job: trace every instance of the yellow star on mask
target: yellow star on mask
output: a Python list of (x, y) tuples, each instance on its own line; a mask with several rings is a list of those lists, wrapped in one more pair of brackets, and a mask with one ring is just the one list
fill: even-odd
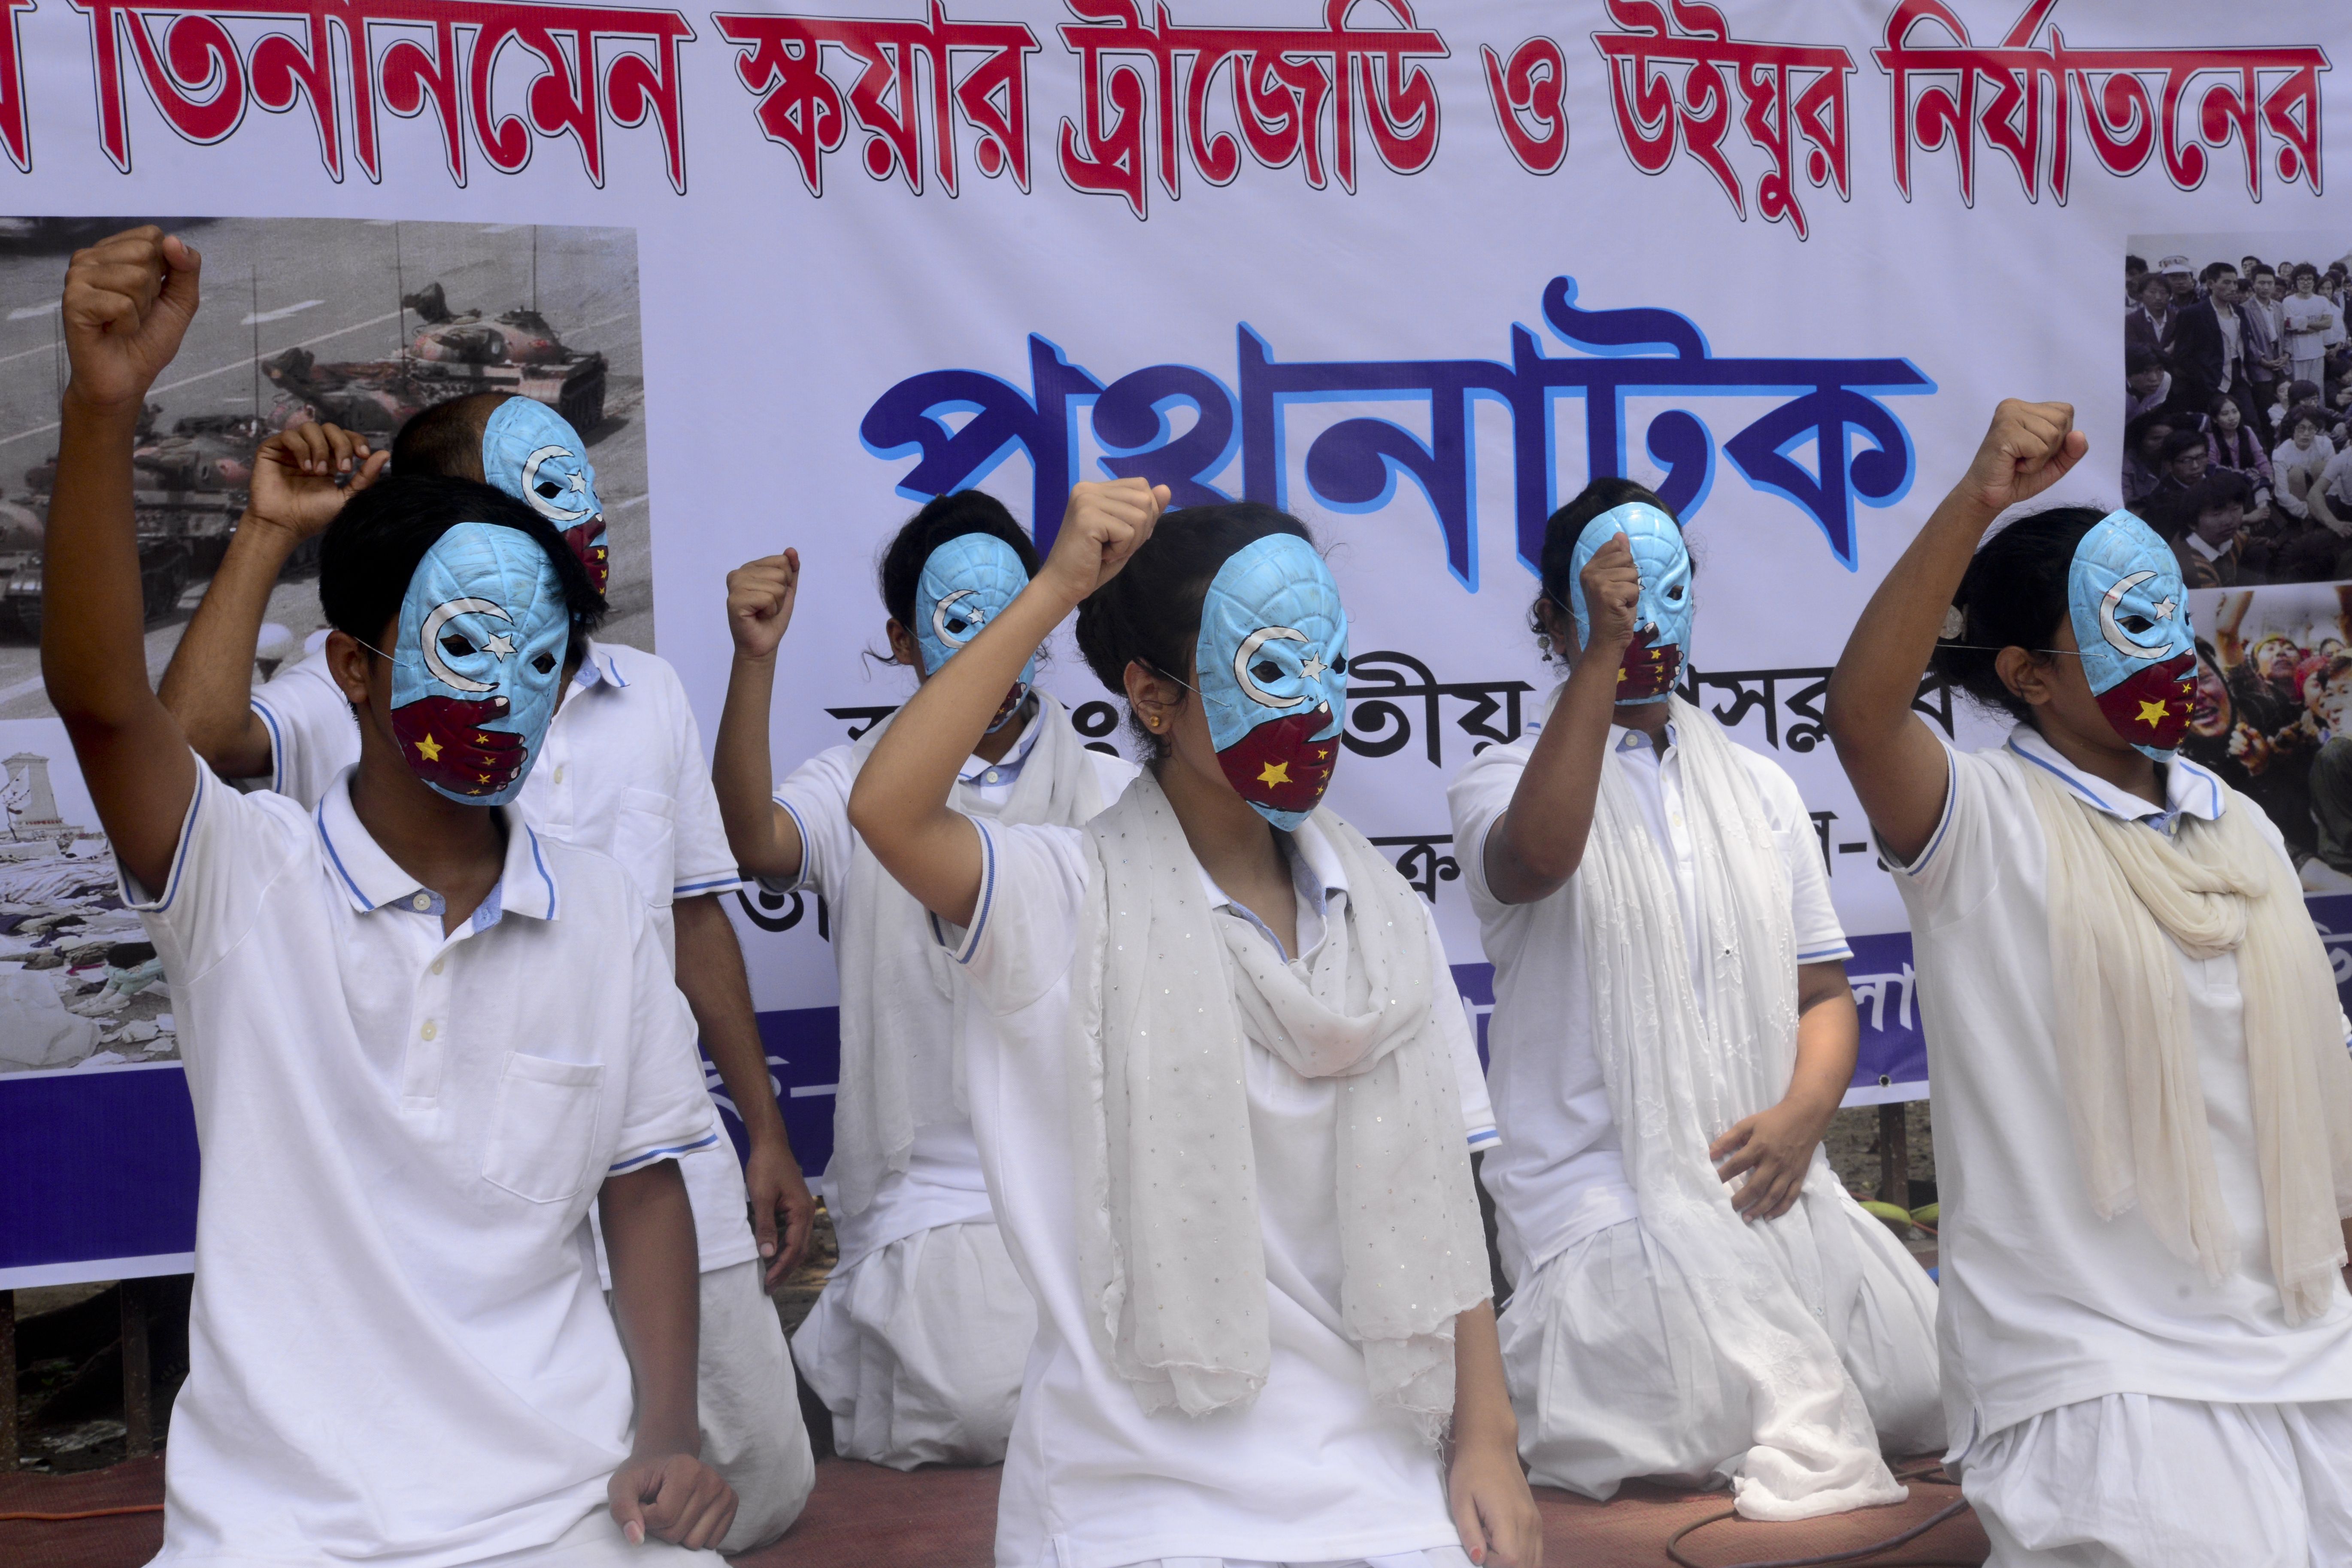
[(1292, 782), (1288, 773), (1286, 761), (1278, 761), (1266, 763), (1257, 781), (1263, 784), (1273, 785), (1286, 784)]
[(442, 748), (436, 739), (429, 734), (416, 744), (416, 748), (422, 757), (428, 762), (436, 763), (440, 758)]
[(2160, 723), (2168, 715), (2168, 706), (2166, 702), (2144, 700), (2141, 703), (2138, 720), (2154, 727)]

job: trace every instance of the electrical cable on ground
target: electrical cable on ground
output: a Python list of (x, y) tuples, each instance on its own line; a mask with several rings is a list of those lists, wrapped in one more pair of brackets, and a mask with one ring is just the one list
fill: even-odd
[(163, 1512), (163, 1503), (156, 1503), (69, 1512), (51, 1512), (22, 1511), (0, 1512), (0, 1522), (61, 1522)]

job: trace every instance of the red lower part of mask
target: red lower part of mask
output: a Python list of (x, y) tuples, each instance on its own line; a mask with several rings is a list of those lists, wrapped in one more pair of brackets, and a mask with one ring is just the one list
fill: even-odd
[(2096, 701), (2115, 730), (2132, 743), (2168, 752), (2176, 748), (2184, 741), (2196, 703), (2194, 655), (2185, 653), (2163, 664), (2147, 667), (2122, 683), (2096, 696)]
[(564, 531), (562, 538), (572, 552), (582, 563), (598, 594), (603, 595), (607, 590), (610, 569), (606, 523), (601, 516)]
[(1676, 644), (1652, 645), (1654, 627), (1643, 626), (1636, 633), (1621, 663), (1615, 701), (1629, 702), (1651, 700), (1669, 695), (1678, 679), (1683, 650)]
[(1217, 755), (1222, 769), (1234, 788), (1245, 801), (1278, 811), (1305, 813), (1314, 810), (1328, 788), (1340, 743), (1338, 734), (1318, 742), (1313, 736), (1332, 723), (1328, 705), (1309, 711), (1258, 725)]
[(480, 727), (505, 719), (508, 710), (505, 700), (469, 700), (433, 695), (392, 710), (392, 725), (408, 767), (421, 778), (456, 795), (488, 795), (501, 793), (521, 775), (529, 761), (522, 736)]

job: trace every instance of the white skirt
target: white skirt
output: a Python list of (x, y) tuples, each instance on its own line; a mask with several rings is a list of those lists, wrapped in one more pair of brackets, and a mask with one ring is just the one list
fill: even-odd
[[(1629, 1479), (1650, 1478), (1692, 1486), (1723, 1486), (1738, 1474), (1755, 1439), (1747, 1391), (1716, 1361), (1677, 1351), (1665, 1328), (1669, 1321), (1706, 1323), (1704, 1304), (1634, 1219), (1600, 1230), (1548, 1261), (1511, 1298), (1497, 1327), (1530, 1480), (1606, 1500)], [(1945, 1440), (1936, 1338), (1934, 1285), (1884, 1225), (1839, 1191), (1826, 1199), (1807, 1195), (1790, 1214), (1765, 1224), (1766, 1234), (1799, 1296), (1821, 1317), (1874, 1424), (1882, 1451), (1895, 1456), (1941, 1452)]]
[(1029, 1350), (1036, 1331), (1035, 1309), (992, 1222), (939, 1226), (897, 1240), (833, 1276), (791, 1342), (803, 1376), (834, 1416), (835, 1447), (840, 1455), (904, 1470), (932, 1463), (982, 1465), (1001, 1462), (1005, 1454)]
[(1993, 1545), (1989, 1568), (2334, 1568), (2352, 1562), (2352, 1400), (2299, 1405), (2231, 1405), (2113, 1394), (2048, 1411), (1980, 1438), (1959, 1465), (1963, 1489)]

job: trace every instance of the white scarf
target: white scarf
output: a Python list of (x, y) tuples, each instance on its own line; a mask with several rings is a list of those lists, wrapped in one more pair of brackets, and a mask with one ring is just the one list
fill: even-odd
[(1456, 1004), (1434, 964), (1418, 895), (1363, 838), (1327, 809), (1315, 816), (1349, 879), (1349, 900), (1313, 959), (1287, 964), (1251, 926), (1213, 913), (1198, 864), (1156, 778), (1148, 772), (1087, 829), (1088, 879), (1073, 968), (1070, 1052), (1081, 1285), (1108, 1360), (1150, 1413), (1175, 1406), (1191, 1415), (1253, 1403), (1270, 1371), (1267, 1290), (1243, 1053), (1255, 1041), (1305, 1078), (1340, 1078), (1336, 1172), (1345, 1331), (1362, 1351), (1373, 1397), (1407, 1412), (1433, 1443), (1453, 1414), (1454, 1317), (1490, 1295), (1450, 1047), (1432, 1009)]
[(2061, 1066), (2078, 1161), (2096, 1213), (2105, 1219), (2136, 1205), (2168, 1248), (2218, 1282), (2239, 1266), (2239, 1246), (2221, 1194), (2177, 952), (2199, 959), (2237, 953), (2246, 1059), (2272, 1268), (2290, 1324), (2326, 1310), (2346, 1257), (2339, 1218), (2352, 1212), (2352, 1074), (2331, 967), (2292, 873), (2255, 824), (2253, 805), (2226, 786), (2223, 814), (2214, 822), (2185, 817), (2175, 838), (2086, 805), (2044, 768), (2019, 767), (2048, 840), (2049, 935), (2060, 1017)]
[[(916, 1128), (968, 1118), (962, 1060), (952, 1038), (940, 1038), (908, 1005), (915, 987), (950, 995), (953, 967), (929, 931), (925, 910), (891, 878), (859, 837), (845, 881), (835, 939), (840, 989), (841, 1061), (835, 1114), (835, 1147), (828, 1171), (833, 1201), (845, 1215), (866, 1211), (887, 1175), (908, 1170)], [(1013, 824), (1081, 825), (1102, 808), (1101, 792), (1093, 763), (1060, 703), (1036, 691), (1035, 738), (1001, 813), (971, 789), (958, 787), (958, 809)], [(860, 738), (853, 752), (861, 769), (890, 721), (887, 719)]]
[[(1753, 1442), (1733, 1481), (1739, 1512), (1751, 1518), (1794, 1519), (1899, 1500), (1906, 1494), (1882, 1461), (1869, 1413), (1825, 1326), (1791, 1281), (1828, 1275), (1820, 1293), (1842, 1316), (1858, 1270), (1843, 1189), (1817, 1152), (1799, 1207), (1777, 1220), (1751, 1226), (1738, 1215), (1707, 1154), (1713, 1137), (1785, 1096), (1795, 1063), (1797, 963), (1790, 884), (1756, 786), (1713, 717), (1678, 698), (1670, 700), (1693, 852), (1699, 953), (1690, 954), (1675, 883), (1613, 748), (1605, 757), (1595, 817), (1574, 885), (1588, 966), (1594, 1039), (1643, 1228), (1689, 1294), (1668, 1291), (1665, 1356), (1676, 1367), (1715, 1365), (1738, 1383), (1751, 1414)], [(1702, 1310), (1680, 1321), (1672, 1308), (1688, 1299)]]

